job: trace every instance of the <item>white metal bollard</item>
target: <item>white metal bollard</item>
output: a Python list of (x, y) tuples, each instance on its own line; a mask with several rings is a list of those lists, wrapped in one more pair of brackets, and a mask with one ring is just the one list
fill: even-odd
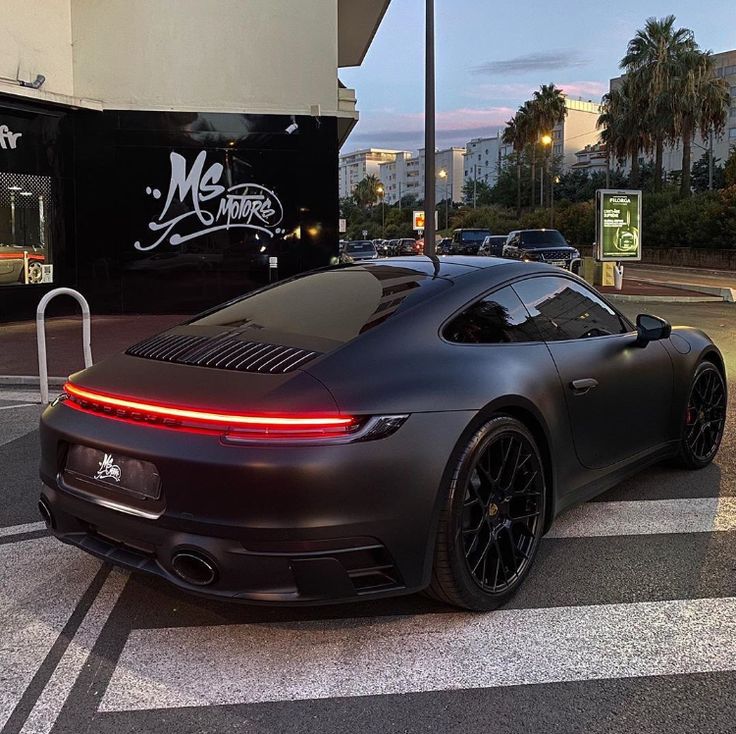
[(89, 305), (85, 298), (76, 290), (64, 286), (53, 290), (44, 295), (38, 305), (36, 315), (37, 340), (41, 399), (43, 406), (49, 403), (48, 377), (45, 332), (45, 310), (49, 302), (58, 295), (70, 295), (79, 303), (82, 313), (82, 331), (84, 362), (85, 368), (92, 366), (91, 341), (91, 322)]
[(619, 263), (614, 264), (614, 278), (615, 290), (622, 290), (623, 284), (623, 280), (624, 266)]

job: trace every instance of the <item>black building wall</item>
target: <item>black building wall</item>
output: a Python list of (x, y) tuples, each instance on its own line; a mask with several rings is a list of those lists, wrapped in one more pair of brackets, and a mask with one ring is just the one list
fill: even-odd
[[(278, 278), (327, 264), (337, 252), (338, 231), (337, 134), (335, 118), (209, 113), (35, 111), (40, 119), (54, 119), (53, 132), (41, 159), (52, 161), (44, 170), (53, 175), (59, 202), (49, 260), (54, 264), (53, 285), (0, 285), (0, 322), (31, 317), (43, 292), (61, 285), (76, 287), (89, 301), (94, 313), (193, 313)], [(0, 157), (0, 173), (6, 163), (6, 157)]]

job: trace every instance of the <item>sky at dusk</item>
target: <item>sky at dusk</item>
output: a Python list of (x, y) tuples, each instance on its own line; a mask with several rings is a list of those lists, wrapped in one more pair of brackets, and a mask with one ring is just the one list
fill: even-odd
[[(618, 75), (618, 64), (629, 40), (648, 17), (675, 14), (679, 25), (692, 29), (701, 48), (717, 52), (736, 49), (736, 0), (617, 0), (611, 3), (592, 0), (522, 0), (504, 3), (485, 0), (436, 0), (437, 64), (437, 147), (463, 146), (469, 138), (494, 134), (539, 84), (554, 82), (572, 97), (596, 101), (607, 91), (609, 78)], [(417, 150), (423, 143), (424, 71), (424, 0), (393, 0), (362, 67), (340, 70), (340, 78), (347, 86), (356, 89), (361, 118), (341, 152), (370, 147)]]

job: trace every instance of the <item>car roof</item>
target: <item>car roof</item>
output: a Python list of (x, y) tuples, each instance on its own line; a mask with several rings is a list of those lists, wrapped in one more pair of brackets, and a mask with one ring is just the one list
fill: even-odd
[(374, 271), (389, 267), (394, 268), (398, 266), (408, 271), (412, 270), (424, 276), (440, 277), (450, 280), (495, 266), (508, 264), (510, 260), (499, 258), (481, 258), (469, 256), (444, 256), (431, 258), (427, 256), (420, 255), (408, 257), (392, 257), (346, 267), (351, 267)]

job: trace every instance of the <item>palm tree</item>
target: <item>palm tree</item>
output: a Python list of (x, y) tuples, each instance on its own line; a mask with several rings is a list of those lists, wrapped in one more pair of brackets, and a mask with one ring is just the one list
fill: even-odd
[(511, 145), (516, 157), (517, 183), (517, 220), (521, 215), (521, 155), (526, 144), (526, 132), (524, 129), (525, 121), (520, 110), (512, 119), (508, 121), (502, 135), (502, 140), (506, 145)]
[(379, 189), (382, 185), (380, 180), (374, 174), (370, 174), (357, 183), (352, 195), (357, 205), (365, 209), (373, 206), (379, 201)]
[(524, 143), (529, 153), (531, 166), (530, 189), (530, 206), (534, 209), (535, 197), (536, 165), (536, 160), (537, 148), (540, 135), (539, 107), (532, 99), (524, 103), (519, 109), (517, 115), (522, 121), (521, 129), (524, 134)]
[(712, 133), (720, 135), (725, 127), (730, 103), (729, 86), (724, 79), (716, 77), (710, 52), (702, 52), (696, 48), (682, 55), (677, 75), (673, 81), (675, 86), (677, 103), (673, 110), (675, 133), (681, 138), (683, 147), (682, 160), (681, 196), (690, 196), (692, 140), (698, 129), (704, 138)]
[[(567, 114), (566, 98), (561, 90), (552, 83), (548, 85), (541, 85), (540, 89), (534, 92), (532, 104), (536, 107), (536, 119), (538, 124), (537, 137), (547, 134), (551, 137), (554, 129), (557, 125), (563, 122)], [(545, 168), (548, 164), (549, 151), (545, 150)], [(544, 206), (544, 202), (540, 200), (540, 205)]]
[(646, 115), (647, 107), (646, 100), (637, 85), (637, 79), (627, 75), (619, 87), (614, 88), (603, 97), (602, 111), (596, 124), (601, 131), (601, 140), (609, 154), (619, 160), (631, 159), (631, 170), (630, 179), (632, 187), (638, 186), (640, 165), (639, 160), (640, 151), (650, 149), (650, 139)]
[(676, 16), (670, 15), (661, 19), (647, 18), (644, 29), (638, 31), (628, 44), (627, 52), (621, 61), (621, 67), (634, 81), (638, 88), (644, 92), (648, 100), (647, 115), (655, 150), (655, 190), (660, 189), (662, 178), (662, 163), (664, 143), (676, 137), (675, 109), (679, 102), (673, 83), (680, 70), (684, 56), (697, 49), (692, 31), (685, 28), (675, 29)]

